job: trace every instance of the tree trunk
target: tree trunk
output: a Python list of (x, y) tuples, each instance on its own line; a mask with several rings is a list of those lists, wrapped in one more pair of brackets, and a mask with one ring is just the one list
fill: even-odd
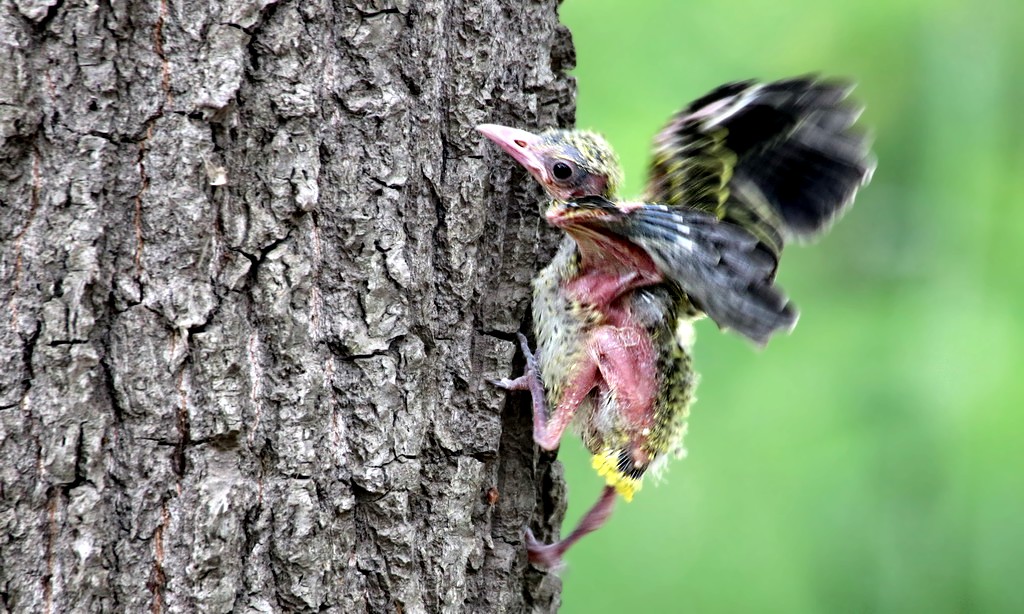
[(510, 160), (486, 147), (471, 127), (486, 120), (536, 127), (572, 122), (572, 48), (568, 32), (558, 25), (555, 0), (393, 0), (285, 2), (235, 0), (222, 3), (14, 0), (0, 6), (0, 291), (6, 308), (0, 342), (0, 611), (179, 611), (492, 612), (549, 611), (558, 605), (559, 580), (528, 566), (521, 538), (526, 524), (549, 531), (563, 512), (561, 477), (532, 444), (529, 410), (483, 382), (513, 372), (511, 335), (524, 321), (531, 277), (555, 247), (535, 210), (541, 196)]

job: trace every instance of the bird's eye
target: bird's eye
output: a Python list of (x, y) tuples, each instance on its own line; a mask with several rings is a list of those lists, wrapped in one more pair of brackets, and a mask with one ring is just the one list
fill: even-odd
[(573, 174), (573, 168), (570, 164), (560, 161), (554, 164), (552, 168), (552, 174), (555, 179), (562, 181), (569, 179)]

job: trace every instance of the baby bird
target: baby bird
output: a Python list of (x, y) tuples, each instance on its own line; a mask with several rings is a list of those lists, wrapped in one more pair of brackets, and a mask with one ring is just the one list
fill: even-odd
[(554, 258), (533, 282), (533, 313), (537, 352), (532, 354), (524, 336), (518, 336), (528, 365), (522, 378), (493, 382), (509, 390), (530, 390), (533, 403), (534, 441), (547, 451), (556, 449), (567, 426), (575, 424), (606, 486), (600, 498), (569, 536), (553, 544), (542, 544), (527, 530), (528, 556), (533, 563), (557, 567), (567, 548), (608, 520), (617, 494), (630, 502), (648, 472), (656, 472), (669, 456), (683, 454), (682, 439), (697, 377), (692, 368), (693, 321), (707, 315), (722, 329), (734, 330), (762, 347), (777, 331), (793, 329), (798, 311), (773, 283), (784, 242), (819, 235), (851, 203), (858, 189), (868, 182), (875, 166), (865, 136), (852, 128), (862, 109), (848, 102), (849, 85), (808, 76), (763, 84), (748, 80), (723, 85), (678, 112), (656, 136), (647, 189), (641, 200), (622, 200), (618, 194), (623, 177), (616, 155), (602, 136), (583, 130), (549, 130), (539, 134), (489, 123), (476, 127), (529, 171), (551, 198), (544, 217), (568, 234)]

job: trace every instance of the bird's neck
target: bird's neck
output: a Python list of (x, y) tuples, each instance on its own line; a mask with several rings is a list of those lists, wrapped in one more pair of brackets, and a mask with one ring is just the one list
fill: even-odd
[(650, 257), (636, 245), (615, 235), (599, 232), (594, 229), (582, 226), (567, 229), (568, 234), (574, 239), (579, 255), (579, 269), (573, 277), (566, 280), (566, 289), (570, 296), (581, 303), (588, 304), (599, 310), (606, 311), (625, 294), (635, 289), (659, 283), (662, 279)]

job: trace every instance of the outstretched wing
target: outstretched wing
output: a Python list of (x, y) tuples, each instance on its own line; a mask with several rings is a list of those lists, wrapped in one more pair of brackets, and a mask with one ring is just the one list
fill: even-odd
[(632, 204), (627, 208), (619, 208), (599, 197), (591, 197), (574, 204), (602, 212), (588, 222), (606, 233), (621, 237), (640, 247), (647, 253), (662, 276), (682, 289), (692, 303), (703, 311), (723, 329), (732, 329), (763, 346), (777, 330), (789, 330), (796, 324), (798, 313), (783, 293), (773, 285), (776, 259), (760, 240), (741, 226), (718, 219), (713, 213), (658, 204)]
[(765, 84), (748, 81), (726, 84), (697, 100), (673, 117), (654, 139), (654, 154), (644, 200), (703, 211), (746, 228), (769, 248), (777, 260), (785, 240), (810, 237), (821, 232), (852, 201), (857, 189), (869, 179), (874, 167), (865, 136), (851, 129), (862, 108), (846, 101), (851, 86), (808, 76)]

